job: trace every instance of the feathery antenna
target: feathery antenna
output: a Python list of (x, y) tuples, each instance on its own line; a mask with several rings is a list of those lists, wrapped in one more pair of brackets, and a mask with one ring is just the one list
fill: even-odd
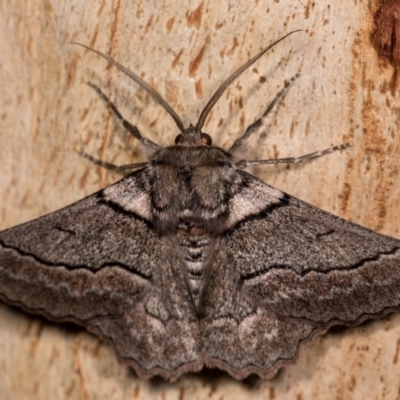
[(209, 113), (213, 107), (225, 91), (231, 84), (235, 80), (246, 70), (253, 64), (263, 55), (269, 50), (277, 44), (292, 34), (302, 30), (294, 30), (274, 42), (261, 51), (255, 56), (237, 70), (229, 77), (224, 81), (211, 98), (206, 105), (203, 110), (200, 116), (196, 125), (197, 128), (200, 132), (202, 128)]
[(97, 54), (107, 60), (111, 64), (125, 74), (135, 82), (151, 96), (155, 101), (161, 105), (174, 120), (179, 130), (182, 132), (184, 131), (184, 127), (181, 120), (177, 114), (168, 103), (164, 100), (160, 94), (156, 91), (147, 83), (135, 73), (129, 70), (113, 59), (107, 55), (99, 51), (82, 44), (75, 42), (70, 42), (83, 47)]

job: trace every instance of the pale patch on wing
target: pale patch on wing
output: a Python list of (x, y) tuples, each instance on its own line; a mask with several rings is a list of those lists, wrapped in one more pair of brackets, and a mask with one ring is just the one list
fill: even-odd
[(121, 207), (126, 211), (131, 212), (148, 221), (152, 221), (151, 200), (149, 193), (144, 190), (138, 183), (136, 176), (130, 176), (104, 189), (102, 193), (105, 200), (113, 203)]
[(226, 223), (226, 228), (231, 228), (244, 219), (252, 215), (256, 215), (270, 206), (278, 204), (284, 198), (284, 193), (274, 188), (256, 180), (250, 186), (242, 190), (231, 198), (229, 202), (229, 211), (230, 211), (228, 219)]
[[(255, 349), (264, 343), (275, 341), (279, 334), (278, 324), (275, 318), (258, 309), (256, 314), (247, 317), (238, 325), (238, 334), (241, 343), (250, 349)], [(261, 326), (264, 329), (260, 329)]]

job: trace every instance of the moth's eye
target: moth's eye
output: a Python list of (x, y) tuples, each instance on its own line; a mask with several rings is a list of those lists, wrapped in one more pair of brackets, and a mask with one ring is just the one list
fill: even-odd
[(176, 136), (175, 140), (175, 144), (178, 144), (182, 139), (183, 136), (184, 135), (180, 134)]
[(201, 139), (202, 143), (203, 143), (207, 145), (211, 145), (212, 144), (212, 140), (210, 136), (208, 134), (202, 133), (201, 134)]

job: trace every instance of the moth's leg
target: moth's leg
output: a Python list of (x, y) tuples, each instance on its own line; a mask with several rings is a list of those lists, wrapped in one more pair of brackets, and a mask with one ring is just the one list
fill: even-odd
[(299, 73), (295, 74), (290, 80), (285, 83), (284, 87), (280, 90), (272, 101), (267, 108), (261, 118), (258, 119), (245, 130), (244, 134), (235, 141), (229, 150), (230, 153), (234, 151), (238, 148), (257, 130), (262, 126), (266, 125), (266, 121), (267, 117), (273, 108), (276, 104), (283, 96), (291, 85), (300, 75)]
[(161, 148), (155, 143), (148, 139), (143, 137), (140, 132), (138, 128), (134, 125), (133, 125), (125, 119), (112, 102), (101, 90), (98, 86), (90, 82), (86, 83), (97, 92), (97, 93), (103, 100), (109, 108), (114, 114), (123, 127), (133, 136), (146, 146), (155, 149)]
[(278, 159), (258, 160), (253, 160), (249, 161), (245, 160), (242, 160), (235, 165), (241, 168), (245, 168), (249, 166), (255, 165), (270, 164), (293, 164), (302, 162), (307, 161), (311, 159), (320, 157), (338, 150), (344, 149), (352, 146), (352, 143), (346, 143), (331, 147), (322, 151), (315, 152), (311, 153), (298, 157), (294, 157)]
[(115, 165), (95, 158), (86, 153), (82, 152), (78, 152), (78, 154), (79, 154), (87, 159), (94, 164), (105, 168), (111, 171), (117, 172), (118, 173), (125, 174), (128, 172), (133, 171), (131, 170), (142, 168), (148, 165), (148, 163), (147, 162), (143, 163), (129, 164), (118, 166)]

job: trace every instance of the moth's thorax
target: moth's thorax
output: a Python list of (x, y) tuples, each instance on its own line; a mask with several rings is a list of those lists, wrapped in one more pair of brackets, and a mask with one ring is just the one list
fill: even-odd
[(154, 156), (148, 168), (149, 179), (152, 183), (151, 191), (153, 222), (159, 232), (174, 232), (182, 221), (214, 233), (220, 231), (221, 221), (227, 217), (227, 208), (232, 189), (237, 181), (237, 170), (231, 160), (230, 154), (217, 147), (204, 145), (194, 146), (186, 146), (176, 145), (159, 150)]

